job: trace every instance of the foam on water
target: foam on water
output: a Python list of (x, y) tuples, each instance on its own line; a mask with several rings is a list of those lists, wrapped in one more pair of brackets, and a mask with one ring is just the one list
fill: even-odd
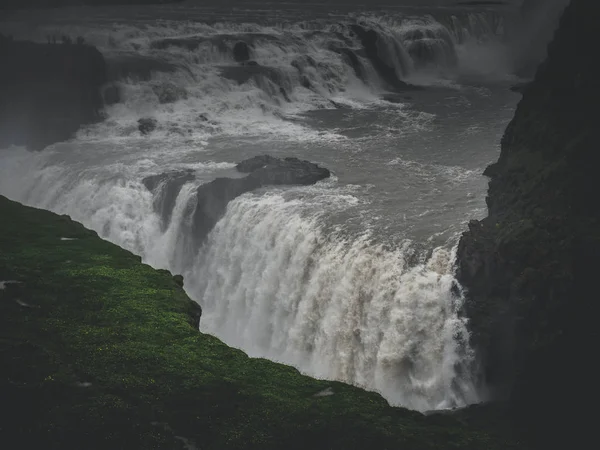
[[(214, 135), (242, 136), (275, 135), (296, 137), (308, 134), (307, 129), (288, 119), (307, 111), (340, 107), (357, 108), (379, 102), (387, 87), (362, 49), (362, 44), (351, 30), (351, 24), (358, 24), (377, 33), (378, 55), (384, 63), (394, 68), (397, 78), (417, 84), (459, 87), (456, 81), (462, 76), (485, 77), (507, 72), (509, 66), (502, 38), (504, 31), (503, 17), (493, 13), (462, 13), (415, 16), (405, 13), (385, 14), (351, 14), (338, 18), (263, 23), (227, 22), (206, 23), (182, 20), (151, 20), (112, 21), (102, 16), (83, 24), (61, 19), (52, 24), (11, 29), (9, 23), (2, 26), (18, 36), (45, 42), (49, 36), (80, 35), (100, 49), (106, 56), (110, 73), (119, 92), (119, 102), (106, 108), (107, 120), (82, 132), (80, 139), (103, 140), (109, 136), (124, 139), (139, 137), (137, 120), (143, 117), (157, 118), (156, 139), (188, 140), (202, 146)], [(250, 47), (250, 56), (257, 66), (242, 66), (234, 61), (233, 45), (245, 41)]]
[(463, 406), (478, 399), (469, 372), (473, 356), (467, 345), (468, 336), (464, 320), (459, 318), (460, 300), (451, 296), (453, 256), (444, 248), (436, 248), (431, 256), (416, 266), (411, 262), (416, 256), (410, 242), (392, 250), (376, 243), (366, 234), (355, 239), (347, 239), (343, 233), (324, 233), (317, 214), (307, 216), (306, 203), (295, 201), (286, 201), (279, 195), (248, 196), (235, 200), (209, 237), (208, 242), (186, 274), (191, 283), (188, 289), (204, 301), (201, 328), (221, 336), (228, 344), (245, 349), (251, 356), (264, 357), (293, 365), (313, 376), (344, 381), (381, 392), (391, 403), (421, 410)]
[[(156, 163), (140, 157), (138, 164), (119, 163), (82, 167), (77, 161), (67, 165), (58, 162), (59, 149), (34, 154), (16, 148), (4, 150), (0, 174), (0, 192), (22, 202), (69, 215), (110, 240), (142, 256), (150, 264), (184, 274), (186, 290), (204, 306), (201, 328), (252, 354), (294, 365), (311, 376), (340, 380), (381, 392), (391, 403), (421, 410), (462, 406), (478, 399), (469, 371), (473, 361), (464, 320), (459, 317), (461, 299), (450, 292), (454, 283), (451, 250), (444, 246), (428, 252), (406, 239), (398, 245), (380, 244), (368, 228), (350, 234), (342, 224), (329, 223), (328, 217), (355, 209), (368, 200), (362, 194), (366, 187), (354, 185), (340, 186), (336, 177), (309, 187), (276, 188), (245, 195), (231, 202), (223, 219), (218, 222), (202, 248), (190, 247), (190, 212), (199, 181), (190, 181), (181, 187), (166, 229), (153, 205), (160, 192), (149, 192), (139, 180), (156, 169)], [(212, 177), (231, 168), (231, 163), (196, 163), (192, 165), (173, 164), (162, 171), (193, 167), (197, 174)]]

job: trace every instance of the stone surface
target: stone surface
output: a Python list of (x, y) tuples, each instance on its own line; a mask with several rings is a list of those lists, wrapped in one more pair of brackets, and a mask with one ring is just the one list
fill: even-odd
[(279, 159), (268, 155), (263, 155), (248, 159), (239, 163), (237, 167), (238, 171), (249, 174), (242, 178), (218, 178), (199, 187), (197, 191), (197, 201), (192, 218), (194, 239), (198, 242), (202, 242), (207, 235), (224, 213), (230, 201), (243, 194), (264, 186), (277, 185), (310, 185), (330, 176), (330, 171), (308, 161), (303, 161), (296, 158)]
[(156, 129), (157, 125), (157, 120), (154, 118), (148, 117), (144, 117), (146, 118), (140, 118), (138, 121), (138, 128), (140, 132), (142, 135), (146, 135), (151, 133)]
[(465, 311), (469, 319), (473, 342), (482, 360), (482, 376), (493, 397), (509, 401), (519, 429), (526, 430), (537, 448), (573, 447), (576, 438), (581, 437), (586, 422), (581, 403), (595, 384), (594, 359), (583, 355), (595, 352), (597, 328), (594, 322), (598, 312), (596, 277), (600, 267), (600, 210), (594, 202), (597, 196), (597, 108), (600, 103), (599, 70), (593, 59), (582, 55), (593, 55), (598, 43), (593, 5), (585, 0), (573, 0), (562, 17), (559, 29), (548, 49), (548, 58), (539, 66), (533, 82), (527, 87), (502, 140), (499, 160), (485, 170), (490, 182), (487, 200), (488, 216), (481, 221), (471, 222), (458, 247), (458, 278), (467, 291)]

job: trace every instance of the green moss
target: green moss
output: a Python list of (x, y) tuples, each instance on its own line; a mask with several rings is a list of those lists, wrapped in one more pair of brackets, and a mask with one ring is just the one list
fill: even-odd
[[(253, 359), (211, 336), (199, 333), (193, 324), (199, 308), (181, 289), (181, 280), (141, 263), (139, 257), (98, 238), (96, 234), (66, 217), (19, 205), (0, 196), (0, 280), (17, 280), (0, 291), (0, 391), (4, 400), (1, 407), (7, 418), (0, 423), (2, 440), (20, 442), (23, 448), (103, 448), (178, 449), (190, 444), (203, 449), (285, 449), (305, 448), (326, 449), (356, 448), (391, 449), (502, 449), (517, 447), (467, 426), (454, 416), (428, 418), (416, 412), (390, 407), (380, 395), (341, 383), (308, 378), (293, 368), (261, 359)], [(329, 387), (335, 395), (320, 397), (313, 395)]]

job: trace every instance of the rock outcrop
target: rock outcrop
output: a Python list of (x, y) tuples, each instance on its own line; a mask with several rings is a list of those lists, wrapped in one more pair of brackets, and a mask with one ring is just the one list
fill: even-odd
[(199, 187), (197, 191), (197, 202), (193, 216), (193, 231), (196, 240), (202, 241), (224, 213), (230, 201), (243, 194), (264, 186), (283, 185), (311, 185), (330, 176), (330, 171), (313, 163), (295, 158), (288, 158), (282, 159), (264, 155), (245, 160), (238, 164), (237, 169), (241, 172), (250, 174), (242, 178), (218, 178)]
[[(187, 244), (196, 247), (202, 243), (210, 231), (225, 212), (229, 202), (242, 194), (265, 186), (286, 185), (311, 185), (330, 176), (330, 171), (313, 163), (295, 158), (278, 158), (268, 155), (263, 155), (247, 159), (236, 165), (237, 171), (248, 175), (240, 178), (221, 177), (201, 185), (197, 188), (195, 200), (186, 206), (187, 212), (193, 236)], [(184, 185), (195, 180), (193, 170), (168, 172), (147, 177), (142, 181), (146, 188), (154, 194), (154, 210), (161, 218), (161, 225), (164, 230), (169, 226), (178, 195)]]
[(240, 41), (235, 44), (233, 48), (233, 54), (235, 62), (244, 62), (250, 60), (250, 49), (247, 43)]
[(351, 31), (357, 36), (363, 46), (366, 55), (381, 78), (391, 89), (398, 91), (402, 91), (415, 88), (406, 83), (399, 78), (394, 67), (386, 62), (380, 53), (379, 47), (381, 38), (375, 30), (366, 28), (358, 24), (350, 25)]
[(515, 73), (522, 77), (530, 78), (534, 76), (537, 66), (546, 58), (546, 48), (556, 29), (562, 12), (570, 0), (524, 0), (520, 10), (521, 22), (513, 41), (514, 65)]
[(0, 73), (0, 147), (11, 145), (25, 145), (32, 150), (39, 150), (52, 143), (68, 139), (80, 126), (100, 120), (103, 105), (100, 89), (106, 81), (106, 67), (104, 59), (100, 52), (92, 46), (76, 44), (40, 44), (18, 41), (0, 35), (0, 62), (2, 69)]
[(182, 187), (187, 183), (194, 180), (195, 176), (192, 170), (187, 170), (164, 173), (147, 177), (142, 180), (145, 187), (154, 194), (153, 208), (161, 219), (161, 230), (166, 230), (170, 223), (175, 204)]
[(146, 117), (144, 118), (140, 118), (138, 121), (138, 129), (142, 135), (146, 135), (152, 133), (156, 128), (158, 123), (156, 119), (151, 117)]
[(595, 112), (600, 104), (599, 71), (592, 56), (598, 42), (592, 2), (573, 0), (561, 19), (560, 26), (548, 50), (548, 58), (538, 69), (534, 81), (524, 89), (522, 99), (504, 135), (499, 160), (487, 168), (485, 174), (491, 178), (487, 200), (488, 216), (481, 221), (472, 221), (467, 232), (461, 238), (458, 250), (458, 279), (466, 289), (467, 297), (465, 311), (469, 319), (473, 342), (482, 359), (483, 377), (495, 399), (508, 399), (521, 430), (526, 430), (541, 448), (569, 448), (581, 433), (569, 426), (576, 421), (581, 428), (585, 422), (580, 403), (595, 385), (590, 354), (595, 351), (597, 306), (595, 276), (600, 268), (600, 209), (596, 207), (597, 185), (597, 121)]

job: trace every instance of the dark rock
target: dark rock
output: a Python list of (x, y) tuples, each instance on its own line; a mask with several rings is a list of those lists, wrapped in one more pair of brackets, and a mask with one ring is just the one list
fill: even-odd
[(147, 117), (148, 118), (140, 118), (138, 121), (138, 128), (141, 134), (146, 135), (152, 132), (156, 129), (157, 125), (157, 121), (155, 118), (151, 118)]
[(286, 102), (291, 103), (291, 100), (286, 90), (282, 87), (280, 87), (279, 90), (280, 93)]
[(299, 160), (298, 158), (286, 158), (282, 160), (277, 158), (262, 167), (256, 169), (250, 173), (249, 177), (259, 180), (261, 186), (276, 185), (310, 185), (315, 183), (330, 176), (330, 171), (315, 164), (308, 161)]
[(250, 173), (254, 171), (264, 167), (270, 164), (275, 164), (278, 158), (268, 155), (260, 155), (245, 160), (241, 162), (236, 165), (236, 169), (240, 172), (245, 173)]
[(415, 64), (415, 68), (419, 69), (430, 66), (455, 67), (458, 63), (458, 59), (453, 42), (447, 42), (426, 37), (421, 39), (416, 39), (405, 42), (405, 46), (408, 52)]
[(370, 60), (374, 68), (385, 83), (395, 90), (400, 91), (411, 89), (411, 86), (399, 79), (395, 69), (384, 61), (379, 53), (378, 44), (379, 37), (376, 31), (372, 29), (367, 29), (360, 25), (354, 24), (349, 27), (359, 38), (365, 50), (367, 58)]
[(178, 286), (183, 287), (184, 285), (184, 279), (182, 275), (174, 275), (173, 278), (174, 281)]
[(312, 84), (308, 78), (309, 77), (303, 76), (302, 76), (300, 80), (300, 85), (307, 89), (312, 90), (313, 88)]
[(366, 81), (366, 72), (360, 60), (356, 54), (352, 49), (340, 47), (332, 47), (331, 50), (344, 56), (344, 58), (346, 61), (352, 68), (357, 78), (364, 82)]
[(308, 161), (303, 161), (296, 158), (279, 159), (268, 155), (264, 155), (251, 158), (240, 163), (236, 167), (241, 172), (250, 174), (243, 178), (218, 178), (199, 187), (197, 191), (197, 202), (192, 217), (193, 231), (196, 241), (194, 245), (199, 245), (224, 213), (230, 201), (243, 194), (264, 186), (277, 185), (310, 185), (330, 176), (330, 171)]
[(521, 93), (521, 94), (524, 93), (527, 88), (531, 83), (529, 82), (519, 82), (521, 83), (517, 83), (510, 87), (510, 89), (511, 91)]
[(86, 45), (65, 45), (39, 44), (3, 38), (0, 42), (0, 130), (0, 148), (11, 144), (24, 145), (31, 149), (40, 150), (52, 143), (69, 139), (82, 125), (96, 122), (102, 119), (103, 102), (100, 90), (107, 80), (106, 66), (103, 56), (96, 48)]
[(163, 231), (167, 229), (171, 221), (172, 213), (176, 203), (177, 198), (183, 186), (189, 182), (194, 180), (195, 176), (193, 170), (185, 170), (187, 171), (171, 172), (149, 176), (143, 179), (142, 182), (146, 188), (154, 194), (153, 207), (155, 211), (161, 218), (161, 228)]
[(582, 424), (587, 420), (580, 399), (589, 398), (588, 387), (596, 383), (595, 360), (579, 356), (596, 352), (598, 303), (595, 299), (597, 274), (600, 270), (600, 209), (590, 203), (597, 195), (597, 120), (594, 112), (600, 103), (599, 66), (581, 54), (592, 54), (596, 50), (597, 36), (594, 7), (584, 0), (573, 0), (564, 13), (545, 62), (538, 67), (534, 81), (527, 87), (501, 142), (501, 152), (498, 161), (487, 168), (485, 174), (491, 178), (487, 198), (488, 216), (480, 221), (472, 221), (460, 241), (457, 253), (457, 277), (467, 293), (464, 312), (468, 318), (472, 342), (481, 360), (483, 379), (493, 398), (508, 401), (519, 430), (523, 429), (535, 448), (569, 448), (573, 437), (586, 428)]
[(512, 46), (516, 74), (524, 78), (530, 78), (534, 75), (538, 65), (543, 61), (547, 54), (546, 49), (558, 25), (561, 14), (570, 0), (524, 0), (521, 6), (521, 22), (520, 27), (515, 36)]
[(242, 65), (247, 66), (259, 66), (259, 63), (256, 61), (250, 60), (252, 61), (246, 61), (242, 63)]
[(250, 49), (247, 43), (243, 42), (237, 42), (233, 48), (233, 54), (235, 62), (244, 62), (250, 60)]

